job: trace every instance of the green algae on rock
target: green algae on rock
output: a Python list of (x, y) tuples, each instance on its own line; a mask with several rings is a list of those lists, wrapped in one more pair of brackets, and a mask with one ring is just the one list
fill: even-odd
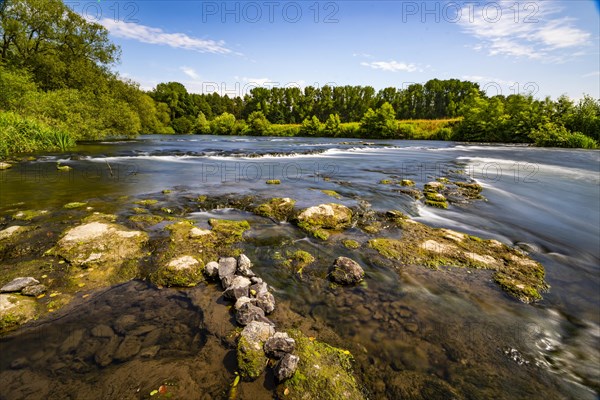
[(343, 240), (342, 243), (346, 248), (351, 249), (358, 249), (360, 246), (359, 242), (356, 241), (351, 239), (345, 239), (347, 240)]
[(32, 320), (36, 316), (37, 302), (30, 297), (23, 296), (18, 294), (0, 294), (0, 334), (14, 329), (28, 321)]
[(403, 186), (415, 186), (415, 182), (412, 180), (406, 179), (404, 179), (400, 181), (400, 185)]
[(284, 267), (291, 267), (296, 270), (298, 274), (302, 274), (304, 268), (314, 262), (315, 260), (314, 256), (307, 252), (302, 250), (299, 250), (287, 255), (288, 259), (283, 262)]
[(275, 332), (273, 326), (265, 322), (251, 321), (241, 332), (237, 347), (237, 362), (241, 377), (246, 380), (255, 380), (262, 374), (266, 367), (268, 359), (263, 349), (264, 344)]
[(129, 217), (128, 220), (134, 223), (138, 226), (143, 227), (148, 227), (156, 225), (166, 219), (163, 216), (150, 214), (139, 214), (135, 215)]
[(334, 203), (329, 203), (307, 208), (300, 213), (297, 218), (298, 226), (305, 231), (322, 240), (327, 240), (331, 233), (335, 233), (347, 228), (351, 225), (352, 219), (352, 212), (348, 207)]
[(74, 209), (83, 207), (87, 206), (87, 203), (83, 202), (71, 202), (64, 205), (63, 208), (68, 209)]
[(292, 215), (294, 210), (295, 200), (288, 198), (273, 198), (268, 202), (260, 205), (253, 210), (255, 214), (269, 218), (273, 218), (280, 221), (285, 221), (289, 219)]
[(240, 221), (219, 219), (210, 219), (209, 223), (211, 226), (213, 231), (224, 239), (229, 243), (243, 239), (243, 233), (250, 229), (250, 224), (244, 220)]
[[(293, 400), (310, 399), (335, 400), (341, 399), (356, 400), (365, 398), (362, 393), (353, 375), (353, 358), (350, 352), (304, 336), (300, 331), (294, 330), (288, 332), (290, 337), (296, 341), (295, 355), (299, 356), (298, 368), (292, 377), (277, 387), (277, 392), (280, 397)], [(283, 394), (287, 388), (287, 395)]]
[(37, 218), (43, 215), (48, 214), (48, 210), (23, 210), (25, 211), (20, 211), (14, 214), (12, 217), (14, 220), (18, 220), (29, 221), (35, 218)]
[(204, 264), (193, 256), (187, 255), (172, 259), (164, 267), (159, 269), (155, 274), (152, 280), (157, 285), (168, 287), (192, 287), (203, 281), (203, 276)]
[(387, 179), (383, 179), (379, 181), (379, 183), (385, 185), (389, 185), (395, 183), (391, 180)]
[(485, 240), (446, 229), (436, 229), (411, 220), (399, 220), (397, 225), (402, 228), (402, 239), (380, 238), (372, 239), (367, 244), (385, 258), (399, 261), (401, 265), (421, 265), (436, 269), (442, 266), (464, 267), (490, 270), (495, 271), (494, 279), (505, 291), (523, 302), (528, 303), (541, 299), (540, 293), (548, 289), (543, 266), (537, 262), (527, 257), (517, 250), (493, 240)]
[(277, 185), (281, 184), (281, 181), (277, 179), (271, 179), (273, 180), (268, 180), (267, 179), (266, 184), (273, 185)]
[(328, 196), (333, 197), (337, 199), (340, 199), (342, 196), (340, 194), (333, 190), (327, 190), (323, 189), (325, 190), (320, 190), (322, 193)]

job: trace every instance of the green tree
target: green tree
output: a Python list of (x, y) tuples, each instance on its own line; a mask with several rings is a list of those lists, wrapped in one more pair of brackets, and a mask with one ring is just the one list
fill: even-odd
[(369, 108), (361, 120), (361, 130), (365, 133), (370, 136), (389, 138), (394, 137), (396, 134), (398, 125), (395, 116), (395, 112), (391, 104), (385, 102), (382, 106), (375, 111), (373, 109)]
[(222, 135), (230, 135), (235, 133), (235, 128), (236, 120), (234, 115), (226, 112), (224, 112), (213, 120), (210, 124), (211, 126), (211, 130), (213, 134)]
[(254, 111), (247, 117), (248, 130), (251, 134), (262, 135), (264, 136), (269, 134), (271, 129), (270, 123), (267, 119), (265, 115), (260, 111)]
[(303, 120), (302, 125), (300, 131), (301, 135), (308, 136), (318, 136), (323, 128), (322, 124), (317, 117), (313, 115), (312, 118), (308, 118), (308, 117)]
[(328, 136), (336, 136), (341, 133), (341, 127), (340, 116), (337, 114), (330, 114), (326, 122), (325, 123), (324, 132), (326, 132)]
[(197, 117), (193, 127), (193, 133), (198, 134), (206, 135), (211, 133), (211, 129), (210, 124), (205, 116), (203, 112), (200, 112)]

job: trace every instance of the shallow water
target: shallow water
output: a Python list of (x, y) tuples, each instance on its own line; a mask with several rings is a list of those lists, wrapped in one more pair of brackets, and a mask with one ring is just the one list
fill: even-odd
[[(129, 199), (171, 189), (164, 202), (187, 213), (184, 199), (201, 194), (215, 196), (293, 197), (299, 208), (334, 201), (351, 206), (368, 203), (376, 210), (399, 209), (428, 224), (448, 228), (522, 247), (545, 266), (550, 290), (537, 305), (523, 305), (503, 293), (491, 280), (488, 271), (404, 269), (398, 274), (391, 263), (380, 263), (366, 255), (309, 239), (291, 225), (279, 224), (233, 209), (193, 212), (185, 216), (203, 225), (214, 214), (249, 220), (253, 228), (244, 245), (259, 274), (276, 289), (275, 296), (292, 311), (312, 321), (315, 327), (329, 327), (356, 352), (357, 366), (374, 398), (382, 395), (392, 399), (411, 378), (407, 373), (417, 371), (450, 384), (465, 398), (596, 398), (600, 385), (600, 273), (600, 152), (416, 141), (371, 141), (313, 138), (269, 138), (194, 136), (146, 136), (137, 140), (83, 144), (70, 153), (38, 155), (37, 161), (24, 162), (0, 174), (0, 213), (5, 216), (22, 209), (57, 209), (69, 201), (87, 201), (98, 210), (123, 211)], [(110, 290), (136, 293), (106, 308), (83, 302), (76, 311), (61, 310), (63, 317), (45, 322), (44, 346), (60, 349), (66, 331), (91, 330), (91, 321), (80, 318), (78, 313), (94, 310), (93, 319), (112, 324), (122, 315), (144, 315), (134, 304), (148, 298), (189, 325), (189, 348), (201, 353), (211, 342), (208, 323), (190, 321), (190, 299), (167, 295), (136, 282)], [(74, 370), (73, 361), (50, 355), (46, 364), (31, 361), (18, 371), (9, 367), (16, 358), (31, 358), (39, 349), (39, 342), (17, 332), (1, 341), (0, 378), (4, 382), (27, 381), (27, 373), (54, 376), (53, 364), (66, 363), (68, 368), (58, 370), (61, 391), (84, 387), (72, 382), (83, 378), (106, 386), (105, 376), (124, 377), (116, 370), (139, 360), (109, 366), (107, 370)], [(443, 210), (430, 208), (397, 191), (398, 186), (379, 184), (382, 179), (413, 179), (419, 187), (430, 180), (462, 172), (482, 184), (486, 200)], [(331, 259), (338, 255), (350, 255), (366, 267), (366, 286), (349, 289), (329, 289), (324, 278)], [(273, 265), (274, 254), (291, 248), (311, 251), (319, 260), (300, 277)], [(220, 375), (204, 398), (222, 398), (235, 367), (222, 356), (210, 373)], [(167, 346), (152, 366), (161, 372), (178, 359), (184, 367), (194, 358), (187, 354), (169, 354)], [(246, 386), (246, 399), (269, 395), (268, 385), (261, 390)], [(206, 375), (181, 373), (179, 381), (205, 382)], [(345, 233), (356, 240), (369, 237), (356, 228)], [(74, 168), (68, 173), (56, 171), (57, 160)], [(324, 189), (334, 190), (342, 196), (338, 201), (320, 192)], [(281, 185), (265, 185), (267, 179), (281, 179)], [(179, 394), (194, 398), (191, 391), (178, 387)], [(144, 391), (156, 382), (140, 383)]]

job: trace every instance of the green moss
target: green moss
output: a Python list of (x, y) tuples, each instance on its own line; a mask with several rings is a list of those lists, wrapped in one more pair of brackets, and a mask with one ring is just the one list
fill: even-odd
[(353, 375), (353, 367), (354, 359), (349, 351), (337, 348), (316, 340), (311, 340), (298, 331), (292, 331), (288, 333), (296, 342), (296, 349), (294, 353), (299, 356), (298, 369), (290, 379), (278, 386), (277, 391), (280, 397), (283, 398), (283, 392), (288, 389), (287, 399), (311, 399), (334, 400), (345, 399), (352, 400), (365, 399)]
[(340, 199), (342, 196), (340, 194), (333, 190), (321, 190), (321, 192), (331, 197), (333, 197), (337, 199)]
[(266, 184), (273, 185), (277, 185), (281, 184), (281, 181), (277, 179), (272, 179), (274, 180), (268, 180), (267, 179)]
[(301, 229), (309, 233), (316, 238), (323, 240), (327, 240), (330, 236), (330, 234), (328, 231), (317, 226), (317, 227), (313, 226), (309, 223), (304, 222), (300, 222), (298, 225)]
[(149, 206), (158, 203), (158, 200), (150, 199), (145, 199), (147, 200), (143, 200), (135, 201), (134, 204), (136, 204), (144, 206)]
[(23, 210), (25, 211), (20, 211), (14, 214), (12, 217), (15, 220), (21, 220), (28, 221), (46, 214), (49, 212), (45, 210)]
[(383, 179), (378, 182), (381, 184), (388, 185), (393, 184), (393, 181), (388, 179)]
[(160, 286), (171, 287), (191, 287), (195, 286), (204, 280), (203, 274), (204, 268), (202, 261), (194, 257), (191, 257), (197, 260), (199, 264), (191, 268), (180, 269), (168, 265), (168, 264), (158, 270), (151, 278), (153, 283)]
[(0, 318), (0, 333), (8, 332), (9, 331), (14, 329), (20, 325), (23, 319), (23, 318), (18, 316), (11, 313), (7, 313), (1, 317)]
[(377, 239), (373, 239), (368, 242), (368, 246), (376, 250), (383, 256), (387, 258), (394, 259), (398, 259), (398, 260), (402, 258), (402, 247), (403, 245), (401, 241), (392, 239), (379, 238)]
[(439, 177), (441, 178), (437, 178), (436, 181), (443, 183), (450, 183), (449, 179), (445, 177)]
[(481, 193), (483, 189), (482, 186), (476, 183), (460, 182), (453, 183), (458, 186), (460, 193), (468, 199), (483, 199)]
[(540, 293), (548, 289), (545, 279), (545, 272), (543, 266), (523, 255), (514, 249), (496, 242), (466, 235), (468, 240), (457, 241), (452, 239), (444, 229), (436, 229), (411, 220), (398, 220), (398, 226), (403, 230), (401, 239), (381, 238), (372, 239), (368, 243), (369, 247), (375, 250), (383, 257), (397, 261), (394, 265), (420, 265), (433, 269), (445, 266), (494, 270), (494, 279), (503, 290), (522, 301), (527, 303), (541, 299)]
[(426, 200), (428, 200), (436, 202), (446, 202), (446, 198), (441, 194), (436, 192), (426, 192), (424, 193)]
[(445, 188), (446, 187), (442, 184), (436, 185), (429, 183), (428, 183), (424, 185), (424, 190), (427, 191), (432, 191), (436, 192), (437, 191), (444, 190)]
[(296, 273), (302, 274), (304, 268), (314, 262), (315, 258), (311, 254), (303, 250), (299, 250), (292, 253), (288, 253), (288, 258), (283, 264), (284, 266), (293, 268), (298, 272)]
[(84, 207), (88, 204), (84, 202), (72, 202), (64, 205), (63, 207), (67, 209), (72, 209)]
[(153, 226), (163, 221), (164, 221), (164, 217), (158, 215), (146, 214), (142, 214), (138, 215), (134, 215), (129, 217), (128, 219), (133, 222), (137, 224), (140, 224), (144, 226)]
[(161, 191), (163, 192), (161, 193), (165, 194), (169, 194), (173, 191), (166, 189)]
[(447, 209), (448, 207), (448, 203), (445, 201), (439, 201), (427, 200), (426, 199), (425, 204), (429, 206), (443, 209)]
[(360, 245), (357, 241), (349, 239), (345, 240), (343, 240), (342, 243), (346, 248), (351, 249), (356, 249), (360, 247)]
[(350, 209), (342, 205), (333, 203), (324, 204), (304, 210), (297, 216), (297, 223), (300, 228), (320, 239), (327, 240), (331, 233), (335, 233), (350, 226), (352, 221), (352, 213)]
[(133, 210), (136, 214), (144, 214), (148, 213), (148, 210), (147, 210), (143, 208), (138, 207), (134, 207)]
[(201, 195), (196, 198), (196, 201), (201, 203), (206, 201), (207, 200), (207, 196), (205, 195)]
[(400, 185), (403, 186), (414, 186), (415, 184), (415, 182), (411, 180), (407, 179), (404, 179), (400, 181)]
[(295, 202), (296, 201), (288, 198), (272, 198), (269, 202), (261, 204), (254, 210), (255, 214), (266, 217), (270, 218), (274, 218), (280, 221), (284, 221), (289, 219), (293, 213)]
[(244, 232), (250, 229), (250, 225), (246, 220), (239, 221), (216, 219), (210, 219), (209, 222), (214, 232), (220, 235), (236, 240), (242, 239)]
[(168, 214), (172, 214), (173, 212), (173, 210), (169, 208), (165, 207), (162, 207), (160, 210), (165, 213)]
[(367, 233), (371, 234), (375, 234), (381, 231), (383, 227), (381, 223), (382, 222), (376, 221), (364, 226), (362, 226), (362, 230)]
[(255, 380), (261, 375), (264, 370), (268, 360), (261, 346), (257, 349), (253, 344), (246, 340), (246, 338), (242, 336), (238, 341), (237, 358), (238, 367), (240, 371), (240, 375), (243, 379), (250, 380)]

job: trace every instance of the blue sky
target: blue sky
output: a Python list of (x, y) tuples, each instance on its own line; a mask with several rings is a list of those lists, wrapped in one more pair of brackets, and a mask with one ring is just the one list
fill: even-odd
[(453, 1), (244, 1), (239, 2), (158, 0), (126, 1), (101, 0), (97, 2), (68, 3), (77, 11), (109, 28), (112, 40), (122, 47), (121, 63), (115, 67), (122, 76), (138, 81), (147, 90), (161, 82), (174, 81), (183, 82), (191, 92), (214, 91), (242, 95), (255, 85), (274, 86), (372, 85), (377, 89), (390, 86), (398, 87), (435, 78), (456, 78), (476, 81), (491, 94), (498, 92), (504, 94), (533, 92), (537, 97), (567, 95), (578, 99), (584, 92), (600, 98), (600, 8), (594, 0), (482, 1), (461, 2)]

